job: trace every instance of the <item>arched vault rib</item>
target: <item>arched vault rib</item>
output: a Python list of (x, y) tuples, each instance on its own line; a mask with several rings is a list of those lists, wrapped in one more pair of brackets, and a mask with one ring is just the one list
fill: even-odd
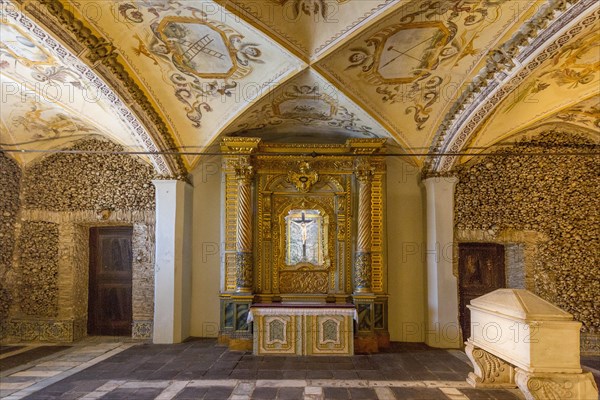
[[(595, 0), (568, 1), (575, 4), (556, 18), (556, 10), (565, 9), (567, 2), (556, 0), (541, 9), (513, 38), (498, 50), (492, 51), (488, 57), (488, 65), (473, 82), (469, 90), (457, 101), (440, 126), (432, 144), (430, 152), (440, 154), (461, 152), (466, 144), (478, 133), (478, 129), (492, 114), (501, 103), (546, 61), (556, 56), (562, 48), (576, 40), (579, 34), (600, 21), (600, 8)], [(447, 173), (457, 162), (460, 157), (449, 155), (440, 157), (429, 157), (426, 163), (427, 173)], [(537, 32), (547, 26), (542, 32)]]
[(173, 154), (162, 154), (175, 148), (174, 142), (166, 124), (119, 59), (119, 55), (111, 44), (93, 32), (85, 22), (68, 9), (58, 0), (39, 0), (32, 2), (16, 0), (15, 5), (7, 0), (0, 0), (2, 10), (23, 23), (34, 26), (29, 18), (38, 23), (59, 40), (51, 39), (52, 43), (59, 52), (72, 60), (77, 59), (81, 62), (78, 68), (103, 95), (119, 108), (120, 112), (145, 148), (157, 173), (164, 176), (181, 178), (188, 174), (180, 156)]

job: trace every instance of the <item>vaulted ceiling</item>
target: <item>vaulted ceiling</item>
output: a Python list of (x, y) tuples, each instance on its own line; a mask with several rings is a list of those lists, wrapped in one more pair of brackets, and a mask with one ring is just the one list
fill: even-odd
[(171, 0), (83, 1), (54, 0), (18, 1), (0, 0), (0, 81), (2, 85), (0, 145), (25, 166), (48, 150), (64, 148), (71, 142), (90, 135), (105, 136), (150, 161), (158, 173), (167, 176), (186, 175), (224, 136), (259, 137), (266, 141), (300, 143), (340, 143), (349, 138), (388, 138), (388, 152), (402, 154), (415, 165), (440, 173), (469, 158), (458, 155), (477, 153), (534, 127), (550, 123), (569, 124), (598, 141), (600, 128), (600, 7), (596, 0), (235, 0)]

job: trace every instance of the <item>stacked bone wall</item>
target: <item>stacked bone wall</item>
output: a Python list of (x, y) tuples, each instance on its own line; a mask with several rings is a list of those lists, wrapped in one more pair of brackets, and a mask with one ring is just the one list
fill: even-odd
[(90, 227), (115, 226), (133, 226), (132, 248), (133, 252), (133, 322), (132, 331), (135, 338), (150, 338), (152, 330), (152, 315), (154, 295), (153, 265), (154, 249), (154, 187), (151, 182), (154, 175), (152, 167), (135, 157), (118, 153), (123, 151), (122, 146), (103, 140), (89, 139), (75, 143), (69, 150), (80, 152), (51, 154), (27, 166), (23, 172), (20, 191), (22, 209), (16, 235), (15, 255), (12, 267), (17, 271), (20, 297), (11, 311), (3, 332), (9, 340), (70, 341), (86, 336), (89, 269), (89, 231)]
[[(518, 279), (526, 288), (570, 313), (582, 323), (582, 351), (592, 353), (600, 352), (598, 337), (600, 333), (600, 244), (598, 234), (599, 223), (597, 202), (600, 197), (600, 162), (589, 154), (596, 146), (583, 136), (550, 131), (531, 139), (523, 139), (508, 150), (512, 155), (495, 154), (461, 166), (457, 170), (459, 181), (456, 188), (455, 207), (455, 226), (457, 239), (467, 236), (476, 237), (481, 231), (488, 242), (502, 237), (504, 244), (511, 235), (516, 243), (530, 236), (542, 238), (535, 243), (536, 249), (525, 277)], [(510, 271), (516, 265), (508, 265), (509, 280), (515, 273)]]
[(17, 281), (13, 266), (13, 254), (15, 247), (15, 232), (18, 214), (20, 206), (19, 194), (20, 190), (21, 170), (16, 162), (3, 153), (0, 153), (0, 321), (5, 321), (9, 314), (10, 309), (15, 304), (15, 300), (17, 293), (16, 287)]

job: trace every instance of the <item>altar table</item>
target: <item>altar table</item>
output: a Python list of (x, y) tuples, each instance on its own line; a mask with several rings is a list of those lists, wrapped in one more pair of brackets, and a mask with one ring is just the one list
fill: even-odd
[(345, 355), (349, 356), (354, 354), (353, 331), (353, 320), (357, 319), (356, 309), (353, 304), (268, 303), (270, 304), (253, 304), (247, 318), (249, 322), (254, 322), (253, 337), (253, 351), (255, 355)]

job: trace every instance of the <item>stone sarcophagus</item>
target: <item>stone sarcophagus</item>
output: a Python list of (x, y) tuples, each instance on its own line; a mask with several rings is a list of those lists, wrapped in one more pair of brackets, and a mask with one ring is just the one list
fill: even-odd
[(598, 399), (598, 392), (592, 374), (583, 372), (580, 363), (580, 333), (581, 323), (573, 320), (573, 316), (524, 289), (500, 289), (472, 300), (468, 307), (471, 313), (471, 336), (466, 343), (466, 352), (473, 364), (475, 372), (469, 374), (467, 381), (475, 387), (513, 387), (518, 386), (528, 399)]

